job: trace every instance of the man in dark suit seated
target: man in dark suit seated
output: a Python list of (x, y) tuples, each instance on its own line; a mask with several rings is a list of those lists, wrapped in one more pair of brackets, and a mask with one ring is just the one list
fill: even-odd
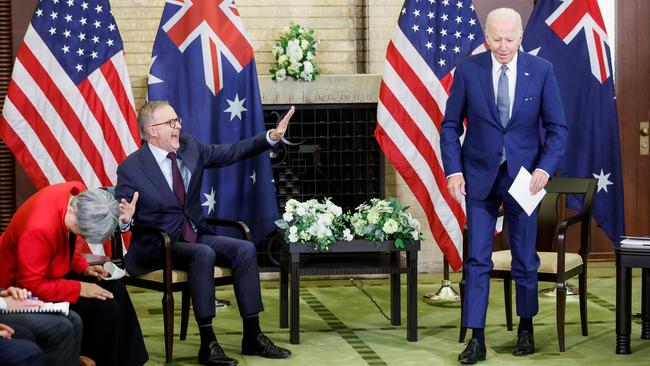
[[(144, 141), (141, 147), (118, 166), (116, 193), (121, 202), (119, 207), (125, 215), (120, 217), (124, 226), (133, 214), (132, 225), (162, 230), (171, 233), (178, 240), (172, 245), (173, 267), (188, 271), (190, 291), (195, 316), (200, 332), (199, 363), (210, 365), (236, 365), (237, 361), (227, 357), (215, 338), (211, 320), (215, 317), (215, 298), (213, 271), (215, 266), (232, 268), (235, 293), (243, 323), (242, 354), (272, 358), (287, 358), (291, 352), (275, 345), (260, 331), (258, 314), (263, 310), (255, 245), (251, 242), (215, 235), (206, 224), (200, 202), (200, 188), (204, 169), (226, 166), (266, 151), (282, 139), (294, 110), (293, 106), (276, 128), (248, 139), (232, 144), (215, 145), (203, 144), (191, 135), (181, 134), (182, 120), (167, 102), (149, 102), (141, 108), (138, 118), (139, 126)], [(158, 235), (148, 230), (133, 230), (130, 247), (124, 261), (129, 273), (137, 276), (163, 267), (163, 244)]]

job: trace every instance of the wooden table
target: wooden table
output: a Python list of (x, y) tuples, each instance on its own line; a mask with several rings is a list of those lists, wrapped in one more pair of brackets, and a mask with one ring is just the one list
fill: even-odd
[(617, 354), (631, 354), (630, 338), (631, 330), (631, 283), (632, 277), (631, 272), (632, 268), (642, 268), (642, 297), (641, 301), (642, 315), (642, 322), (641, 339), (650, 339), (650, 250), (620, 248), (616, 248), (616, 351)]
[[(300, 344), (299, 325), (299, 291), (301, 275), (344, 275), (367, 274), (390, 274), (391, 308), (391, 324), (396, 326), (401, 325), (400, 294), (400, 273), (407, 273), (407, 340), (413, 342), (417, 341), (417, 259), (420, 246), (420, 241), (406, 243), (404, 248), (396, 248), (391, 240), (377, 243), (363, 240), (357, 240), (349, 242), (338, 242), (332, 245), (328, 252), (314, 251), (312, 244), (291, 243), (283, 246), (280, 255), (280, 328), (290, 328), (290, 344)], [(291, 278), (291, 294), (290, 298), (291, 320), (289, 326), (288, 285), (289, 274)], [(401, 256), (400, 252), (406, 252), (406, 258)]]

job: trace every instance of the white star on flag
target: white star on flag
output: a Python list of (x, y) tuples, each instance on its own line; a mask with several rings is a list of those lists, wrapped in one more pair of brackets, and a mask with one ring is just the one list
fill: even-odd
[(243, 105), (246, 99), (246, 98), (241, 99), (240, 101), (237, 93), (236, 96), (234, 100), (230, 100), (226, 99), (230, 107), (223, 111), (225, 112), (229, 112), (230, 114), (230, 121), (232, 121), (236, 115), (241, 121), (242, 117), (242, 112), (247, 111), (247, 110)]
[(594, 174), (593, 175), (594, 178), (598, 179), (597, 186), (598, 187), (597, 192), (600, 192), (602, 188), (605, 192), (608, 192), (607, 185), (611, 185), (615, 184), (608, 179), (611, 174), (611, 172), (607, 174), (604, 174), (603, 168), (602, 170), (601, 168), (600, 175)]
[(152, 57), (150, 65), (150, 72), (148, 75), (148, 83), (149, 85), (161, 83), (164, 81), (151, 73), (152, 66), (155, 62), (157, 58), (157, 55), (156, 55)]
[(204, 193), (204, 197), (205, 196), (207, 200), (203, 203), (202, 202), (202, 206), (208, 207), (208, 215), (213, 211), (216, 203), (215, 196), (215, 192), (213, 188), (212, 186), (210, 194), (208, 194)]
[(253, 172), (251, 176), (248, 177), (251, 178), (253, 182), (254, 185), (256, 182), (256, 173), (254, 169)]

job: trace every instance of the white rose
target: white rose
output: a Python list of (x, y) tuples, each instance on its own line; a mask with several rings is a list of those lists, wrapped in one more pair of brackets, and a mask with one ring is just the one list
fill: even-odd
[(415, 231), (412, 231), (411, 235), (412, 235), (413, 240), (418, 240), (419, 238), (419, 232), (417, 230), (413, 230)]
[(286, 69), (279, 69), (281, 70), (277, 70), (275, 74), (276, 80), (281, 81), (285, 79), (286, 79)]
[(283, 215), (283, 220), (287, 222), (291, 222), (293, 220), (293, 216), (292, 213), (288, 212), (285, 212)]
[(298, 230), (297, 226), (294, 225), (289, 228), (289, 233), (295, 235), (297, 234)]
[(295, 211), (298, 216), (305, 216), (307, 212), (306, 208), (301, 204), (296, 207)]
[(285, 204), (285, 212), (294, 212), (295, 209), (299, 203), (297, 200), (293, 199), (289, 199)]
[(391, 218), (386, 221), (383, 226), (382, 229), (386, 234), (392, 234), (398, 231), (399, 229), (399, 225), (396, 221)]
[(298, 236), (294, 234), (290, 234), (288, 237), (289, 241), (292, 242), (298, 242), (299, 240)]
[(300, 44), (300, 46), (303, 50), (308, 48), (309, 46), (309, 42), (305, 39), (303, 39)]
[(304, 72), (310, 74), (312, 74), (314, 70), (313, 64), (309, 61), (305, 61), (304, 63), (303, 61)]
[(300, 78), (305, 81), (311, 81), (313, 79), (313, 75), (304, 71), (302, 71), (300, 75)]
[(287, 55), (285, 54), (284, 54), (279, 57), (278, 58), (278, 63), (281, 67), (285, 67), (289, 59)]
[(333, 217), (332, 218), (331, 214), (322, 214), (318, 219), (319, 224), (324, 226), (328, 226), (331, 225)]
[(312, 52), (307, 52), (306, 57), (305, 55), (306, 60), (310, 61), (314, 59), (315, 56), (314, 55)]
[(352, 241), (353, 240), (353, 236), (350, 230), (351, 229), (345, 228), (343, 232), (343, 236), (344, 240), (348, 241)]
[(288, 42), (286, 55), (287, 55), (292, 62), (295, 61), (299, 61), (303, 56), (303, 52), (299, 45), (299, 41), (297, 39), (293, 39)]

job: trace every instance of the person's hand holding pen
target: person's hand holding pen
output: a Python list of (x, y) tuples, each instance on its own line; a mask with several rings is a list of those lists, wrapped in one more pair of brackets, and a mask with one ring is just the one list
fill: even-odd
[(32, 292), (26, 289), (12, 287), (8, 287), (10, 288), (0, 291), (0, 297), (2, 297), (6, 304), (8, 310), (19, 309), (25, 309), (38, 308), (43, 306), (43, 302), (36, 297), (32, 296)]

